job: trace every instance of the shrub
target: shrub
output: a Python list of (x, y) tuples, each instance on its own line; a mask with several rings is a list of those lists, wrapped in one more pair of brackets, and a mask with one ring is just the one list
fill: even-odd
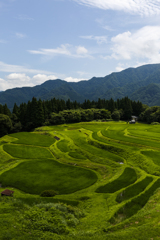
[(52, 190), (47, 190), (43, 191), (40, 195), (42, 197), (53, 197), (58, 194), (56, 191)]

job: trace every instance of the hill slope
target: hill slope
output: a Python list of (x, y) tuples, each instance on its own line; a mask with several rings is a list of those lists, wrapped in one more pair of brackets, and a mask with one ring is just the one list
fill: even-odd
[(139, 100), (146, 104), (150, 106), (155, 105), (160, 105), (160, 101), (159, 86), (156, 84), (160, 84), (160, 64), (149, 64), (151, 65), (146, 65), (136, 68), (129, 68), (120, 72), (110, 74), (104, 77), (100, 77), (98, 78), (94, 77), (87, 81), (81, 81), (76, 83), (72, 82), (67, 82), (59, 79), (55, 80), (49, 80), (40, 85), (34, 87), (30, 87), (16, 88), (0, 92), (0, 104), (4, 105), (6, 103), (10, 109), (15, 102), (19, 105), (20, 103), (25, 102), (32, 99), (33, 96), (39, 99), (45, 100), (53, 98), (57, 98), (61, 99), (82, 102), (86, 99), (92, 100), (96, 100), (100, 98), (110, 99), (112, 97), (114, 100), (127, 96), (133, 100)]

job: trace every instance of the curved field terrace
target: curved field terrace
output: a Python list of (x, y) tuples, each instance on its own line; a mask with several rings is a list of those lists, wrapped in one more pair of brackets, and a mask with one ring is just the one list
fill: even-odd
[(35, 161), (27, 161), (20, 163), (17, 167), (13, 168), (8, 171), (4, 172), (0, 177), (0, 181), (2, 185), (11, 186), (19, 189), (25, 192), (33, 194), (39, 194), (45, 190), (53, 189), (60, 194), (68, 194), (88, 187), (96, 182), (97, 178), (96, 174), (92, 171), (87, 169), (82, 168), (63, 164), (53, 160), (39, 160)]
[[(159, 225), (160, 209), (160, 125), (153, 125), (137, 123), (133, 125), (126, 122), (119, 122), (109, 121), (107, 122), (89, 122), (40, 127), (30, 134), (24, 132), (7, 135), (0, 139), (0, 180), (1, 192), (7, 189), (14, 191), (13, 197), (0, 197), (0, 229), (1, 227), (0, 239), (14, 239), (19, 240), (26, 239), (85, 240), (158, 240), (160, 237), (160, 229)], [(53, 197), (41, 197), (41, 193), (46, 190), (51, 190), (57, 194)]]

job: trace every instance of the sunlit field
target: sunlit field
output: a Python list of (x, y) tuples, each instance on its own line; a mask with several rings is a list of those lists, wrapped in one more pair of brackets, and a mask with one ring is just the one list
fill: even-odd
[[(1, 191), (9, 189), (14, 191), (13, 197), (0, 196), (0, 226), (1, 228), (0, 239), (36, 239), (89, 240), (93, 239), (98, 240), (131, 240), (129, 239), (139, 240), (160, 239), (160, 229), (159, 225), (160, 207), (160, 125), (137, 124), (128, 124), (125, 122), (111, 122), (91, 122), (42, 127), (29, 134), (24, 132), (13, 134), (0, 138), (0, 177)], [(56, 194), (52, 197), (42, 197), (41, 193), (46, 190), (53, 190)]]

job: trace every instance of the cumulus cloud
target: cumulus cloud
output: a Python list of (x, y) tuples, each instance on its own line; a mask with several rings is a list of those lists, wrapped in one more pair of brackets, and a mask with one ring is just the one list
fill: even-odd
[(30, 50), (28, 51), (32, 54), (36, 54), (48, 56), (53, 57), (59, 55), (60, 55), (77, 58), (83, 58), (92, 57), (89, 54), (87, 49), (83, 46), (75, 46), (75, 47), (69, 44), (64, 44), (59, 47), (51, 49), (42, 49), (44, 48), (37, 50)]
[(48, 80), (54, 80), (58, 78), (54, 75), (48, 75), (42, 74), (38, 74), (34, 76), (33, 75), (32, 81), (33, 79), (34, 84), (37, 85), (42, 83)]
[(5, 80), (1, 78), (0, 79), (0, 91), (3, 91), (12, 87), (9, 86), (9, 83)]
[(34, 84), (32, 82), (30, 77), (25, 74), (16, 73), (12, 73), (5, 77), (5, 79), (0, 78), (0, 90), (1, 90), (5, 91), (4, 90), (13, 88), (17, 87), (30, 86), (34, 86)]
[(142, 61), (139, 59), (148, 59), (149, 62), (152, 63), (160, 62), (160, 27), (158, 26), (146, 26), (133, 33), (129, 31), (123, 33), (116, 36), (111, 39), (112, 45), (112, 49), (111, 47), (112, 52), (111, 56), (107, 56), (106, 58), (113, 58), (119, 60), (119, 59), (130, 60), (134, 58), (139, 60), (137, 61)]
[[(6, 89), (10, 89), (18, 87), (32, 87), (36, 85), (39, 85), (48, 80), (53, 80), (58, 79), (58, 77), (54, 75), (38, 74), (35, 75), (31, 77), (26, 75), (25, 73), (12, 73), (8, 75), (4, 78), (5, 79), (0, 78), (0, 91), (5, 91)], [(86, 79), (80, 78), (66, 77), (64, 80), (68, 82), (77, 82)]]
[(88, 51), (85, 47), (81, 46), (78, 46), (76, 50), (77, 55), (85, 55), (89, 52)]
[(14, 82), (14, 80), (17, 84), (20, 79), (20, 81), (23, 85), (25, 81), (25, 83), (31, 82), (29, 81), (31, 80), (30, 77), (26, 76), (26, 74), (22, 73), (24, 74), (16, 73), (12, 73), (8, 75), (7, 78), (8, 80)]
[(144, 16), (160, 14), (160, 0), (119, 0), (113, 0), (115, 1), (109, 0), (72, 0), (80, 4), (81, 4), (85, 5), (89, 7), (94, 7), (99, 8), (105, 10), (111, 9), (112, 10), (116, 10), (128, 12), (132, 14), (138, 14)]
[(35, 75), (32, 77), (27, 76), (25, 73), (11, 73), (5, 77), (5, 79), (0, 78), (0, 91), (17, 87), (25, 87), (29, 86), (30, 87), (41, 84), (42, 83), (48, 80), (54, 80), (58, 78), (54, 75), (50, 75), (40, 74)]
[(95, 40), (98, 44), (107, 43), (107, 36), (96, 36), (90, 35), (88, 36), (81, 36), (81, 38), (91, 40)]
[(120, 66), (117, 66), (116, 68), (116, 72), (122, 72), (120, 71), (124, 70), (124, 68)]
[(78, 78), (68, 77), (64, 79), (65, 81), (70, 82), (78, 82), (86, 79)]

